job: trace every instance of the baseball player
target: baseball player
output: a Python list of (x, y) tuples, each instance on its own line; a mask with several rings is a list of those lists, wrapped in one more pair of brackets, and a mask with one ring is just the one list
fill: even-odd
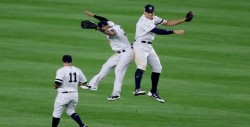
[(55, 99), (53, 115), (52, 122), (52, 127), (57, 127), (60, 121), (61, 116), (63, 112), (64, 108), (66, 108), (66, 113), (74, 119), (80, 127), (86, 127), (88, 126), (84, 124), (79, 116), (75, 111), (78, 101), (78, 85), (81, 84), (86, 84), (87, 80), (85, 76), (82, 72), (81, 70), (74, 66), (72, 66), (72, 57), (69, 55), (64, 55), (62, 58), (63, 67), (57, 70), (56, 75), (54, 87), (57, 89), (58, 93), (56, 99)]
[(139, 95), (143, 95), (147, 92), (141, 89), (141, 82), (144, 71), (145, 72), (147, 64), (151, 65), (152, 70), (151, 79), (152, 87), (150, 91), (148, 92), (148, 96), (149, 96), (162, 103), (165, 103), (164, 99), (160, 98), (157, 88), (158, 83), (161, 71), (162, 71), (162, 66), (160, 62), (159, 58), (154, 49), (152, 45), (154, 38), (156, 34), (161, 35), (177, 34), (180, 35), (184, 34), (184, 30), (169, 30), (161, 29), (157, 28), (158, 25), (171, 26), (179, 24), (184, 22), (188, 22), (192, 20), (193, 16), (192, 12), (189, 12), (186, 16), (186, 17), (180, 20), (166, 20), (154, 15), (154, 6), (150, 4), (149, 4), (145, 6), (144, 14), (141, 16), (136, 25), (135, 41), (133, 47), (134, 47), (135, 57), (135, 62), (137, 66), (137, 69), (135, 73), (135, 91), (132, 93), (136, 96)]
[(82, 86), (83, 89), (97, 90), (99, 84), (102, 79), (110, 72), (112, 68), (115, 68), (115, 78), (114, 85), (112, 93), (107, 99), (111, 101), (119, 99), (122, 85), (122, 82), (126, 71), (129, 65), (134, 58), (134, 52), (128, 39), (125, 32), (124, 31), (120, 25), (114, 24), (114, 22), (110, 21), (107, 19), (103, 17), (94, 14), (90, 12), (85, 10), (84, 13), (88, 16), (93, 17), (99, 20), (98, 26), (99, 30), (105, 34), (114, 53), (103, 65), (99, 73), (92, 78), (89, 83), (89, 87)]

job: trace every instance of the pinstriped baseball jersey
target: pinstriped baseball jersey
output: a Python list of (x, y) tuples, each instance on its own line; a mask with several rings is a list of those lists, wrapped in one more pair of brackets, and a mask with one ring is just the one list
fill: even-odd
[(108, 20), (108, 24), (112, 24), (111, 28), (110, 28), (107, 30), (112, 31), (117, 34), (114, 36), (108, 36), (107, 34), (107, 40), (108, 38), (111, 47), (113, 51), (117, 51), (129, 48), (131, 47), (131, 45), (127, 37), (125, 32), (120, 25), (115, 25), (113, 22), (109, 21)]
[(136, 25), (136, 29), (135, 40), (139, 40), (148, 41), (152, 42), (154, 40), (155, 34), (151, 32), (150, 31), (158, 25), (163, 23), (164, 21), (164, 19), (160, 18), (157, 16), (153, 16), (153, 19), (151, 20), (146, 18), (145, 15), (142, 15), (138, 21)]
[(55, 81), (58, 82), (62, 83), (62, 84), (57, 90), (58, 92), (69, 91), (76, 91), (78, 90), (78, 86), (79, 82), (83, 83), (88, 81), (87, 80), (85, 76), (82, 72), (81, 70), (76, 67), (72, 66), (65, 66), (57, 70), (56, 75)]

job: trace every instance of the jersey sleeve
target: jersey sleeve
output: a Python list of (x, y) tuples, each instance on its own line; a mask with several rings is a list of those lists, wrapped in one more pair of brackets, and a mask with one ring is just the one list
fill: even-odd
[(58, 71), (57, 69), (55, 80), (55, 82), (58, 82), (62, 84), (63, 82), (63, 75), (60, 69)]
[(112, 27), (115, 26), (115, 23), (111, 21), (107, 21), (108, 25)]
[(79, 82), (82, 83), (86, 83), (87, 81), (86, 77), (85, 76), (81, 70), (79, 68)]
[(155, 22), (155, 24), (156, 26), (161, 24), (164, 23), (165, 20), (157, 16), (154, 16)]

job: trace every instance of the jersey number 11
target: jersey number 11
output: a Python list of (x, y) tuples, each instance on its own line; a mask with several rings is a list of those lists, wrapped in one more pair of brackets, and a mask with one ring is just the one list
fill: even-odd
[[(76, 72), (72, 73), (74, 74), (70, 73), (69, 72), (70, 78), (69, 82), (77, 82), (76, 77)], [(73, 77), (73, 81), (72, 79)]]

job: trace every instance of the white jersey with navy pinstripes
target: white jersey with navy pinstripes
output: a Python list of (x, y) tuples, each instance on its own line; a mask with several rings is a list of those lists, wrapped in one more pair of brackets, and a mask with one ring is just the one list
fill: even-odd
[(151, 20), (145, 17), (145, 15), (142, 15), (138, 21), (136, 25), (136, 29), (135, 40), (147, 41), (152, 42), (154, 40), (155, 34), (151, 32), (150, 31), (156, 27), (158, 25), (163, 23), (164, 21), (164, 19), (160, 18), (157, 16), (153, 16), (153, 20), (152, 18)]
[(76, 67), (72, 66), (65, 66), (57, 70), (56, 75), (55, 81), (58, 82), (62, 83), (60, 87), (56, 90), (59, 92), (70, 91), (77, 91), (78, 89), (78, 85), (79, 83), (83, 83), (87, 82), (87, 80), (85, 76), (82, 72), (81, 70)]
[(128, 48), (132, 47), (131, 46), (131, 45), (127, 37), (125, 32), (120, 25), (115, 25), (112, 21), (108, 21), (109, 26), (110, 26), (112, 27), (108, 29), (108, 30), (113, 32), (117, 34), (114, 36), (108, 36), (107, 34), (107, 40), (108, 38), (111, 47), (113, 51), (117, 51), (122, 50)]

